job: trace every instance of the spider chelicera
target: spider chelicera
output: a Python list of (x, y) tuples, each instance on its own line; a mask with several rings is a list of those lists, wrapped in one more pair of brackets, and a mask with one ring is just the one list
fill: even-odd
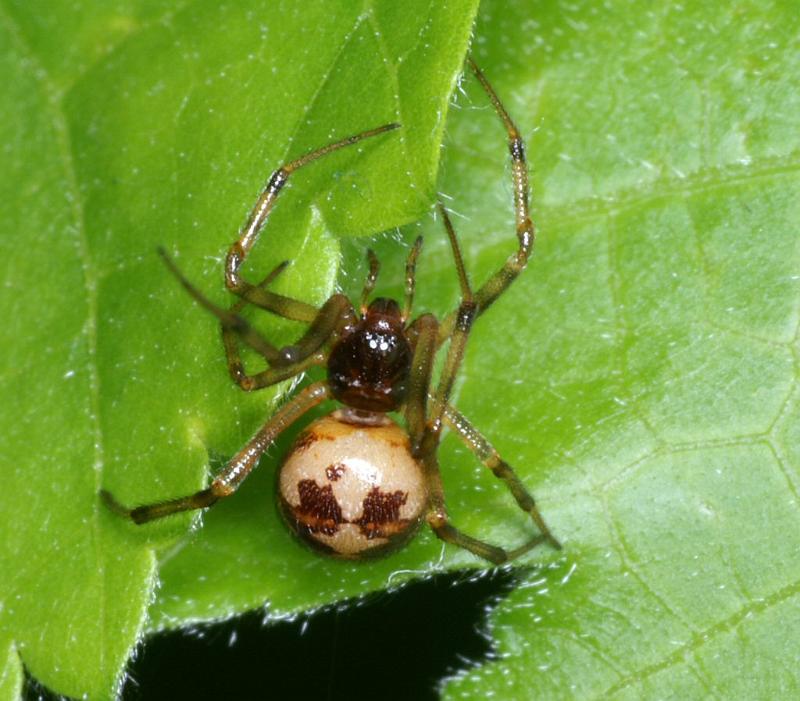
[[(278, 482), (281, 512), (290, 528), (307, 543), (329, 555), (353, 559), (385, 554), (407, 542), (425, 519), (438, 537), (499, 565), (546, 541), (556, 548), (561, 547), (547, 527), (526, 487), (493, 447), (450, 402), (451, 392), (473, 322), (503, 293), (526, 266), (534, 241), (534, 227), (529, 216), (529, 190), (523, 143), (518, 130), (481, 70), (467, 59), (507, 131), (511, 159), (518, 249), (476, 292), (471, 289), (453, 226), (443, 205), (438, 207), (452, 248), (461, 291), (461, 304), (441, 322), (432, 314), (424, 314), (409, 322), (415, 286), (415, 268), (423, 239), (417, 238), (406, 261), (404, 305), (380, 296), (369, 302), (380, 269), (376, 256), (369, 250), (369, 270), (357, 312), (346, 296), (334, 293), (320, 309), (266, 289), (287, 265), (284, 261), (257, 286), (240, 278), (239, 269), (255, 243), (282, 187), (296, 170), (336, 150), (400, 127), (392, 123), (329, 144), (285, 165), (273, 173), (226, 258), (225, 279), (228, 289), (240, 298), (230, 309), (219, 308), (198, 291), (160, 249), (165, 264), (197, 302), (219, 318), (231, 377), (245, 391), (256, 390), (299, 375), (312, 366), (327, 366), (327, 380), (308, 385), (282, 406), (212, 480), (210, 486), (191, 495), (131, 508), (124, 507), (106, 490), (100, 494), (112, 509), (140, 524), (183, 511), (205, 508), (234, 493), (279, 435), (312, 408), (331, 398), (344, 406), (312, 424), (301, 433), (281, 466)], [(538, 531), (518, 548), (506, 549), (469, 536), (449, 523), (437, 454), (444, 425), (448, 426), (510, 490), (520, 508), (530, 515)], [(296, 344), (277, 349), (239, 314), (248, 303), (285, 318), (308, 323), (309, 328)], [(254, 375), (246, 374), (239, 352), (240, 341), (265, 358), (268, 368)], [(449, 341), (438, 384), (432, 386), (432, 366), (437, 351)], [(406, 422), (404, 429), (388, 416), (398, 411)]]

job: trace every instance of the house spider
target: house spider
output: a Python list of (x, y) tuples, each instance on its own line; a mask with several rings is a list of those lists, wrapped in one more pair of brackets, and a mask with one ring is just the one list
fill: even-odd
[[(492, 446), (450, 402), (451, 392), (473, 322), (503, 293), (525, 267), (534, 241), (534, 227), (529, 216), (529, 190), (523, 143), (518, 130), (480, 69), (467, 59), (507, 131), (511, 156), (518, 250), (475, 292), (471, 288), (451, 221), (441, 203), (438, 207), (452, 248), (461, 291), (461, 304), (440, 322), (429, 312), (409, 322), (415, 285), (415, 267), (423, 239), (417, 238), (405, 266), (405, 295), (402, 308), (395, 300), (379, 297), (369, 301), (380, 269), (376, 256), (369, 250), (369, 270), (357, 310), (343, 294), (333, 294), (320, 309), (266, 289), (288, 263), (279, 264), (258, 286), (241, 279), (239, 269), (257, 239), (283, 186), (296, 170), (336, 150), (400, 127), (391, 123), (319, 148), (275, 170), (257, 201), (241, 233), (228, 252), (225, 267), (226, 286), (240, 298), (229, 310), (218, 307), (197, 290), (160, 249), (164, 262), (191, 296), (220, 320), (230, 376), (245, 391), (253, 391), (299, 375), (312, 366), (327, 366), (327, 380), (310, 384), (280, 408), (214, 478), (209, 486), (191, 495), (131, 508), (124, 507), (106, 490), (100, 494), (112, 509), (140, 524), (183, 511), (205, 508), (234, 493), (279, 435), (311, 409), (329, 398), (344, 406), (313, 423), (302, 432), (282, 464), (278, 478), (280, 509), (289, 527), (308, 544), (330, 555), (352, 559), (384, 554), (408, 542), (424, 518), (440, 539), (461, 547), (495, 564), (506, 563), (545, 541), (555, 548), (562, 547), (550, 532), (525, 486)], [(505, 549), (468, 536), (449, 522), (437, 456), (442, 430), (446, 424), (508, 488), (521, 509), (530, 515), (539, 533), (517, 548)], [(309, 329), (296, 343), (279, 349), (266, 340), (238, 313), (249, 303), (285, 318), (308, 323)], [(264, 357), (268, 368), (253, 375), (247, 374), (238, 351), (240, 341)], [(432, 365), (438, 349), (449, 340), (439, 383), (432, 387)], [(403, 430), (387, 413), (399, 412), (406, 422)]]

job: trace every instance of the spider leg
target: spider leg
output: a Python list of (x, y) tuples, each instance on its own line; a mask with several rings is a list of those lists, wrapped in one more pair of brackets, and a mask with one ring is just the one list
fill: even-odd
[(298, 394), (289, 402), (278, 409), (275, 413), (212, 481), (209, 487), (189, 495), (165, 501), (129, 508), (122, 505), (106, 490), (100, 490), (100, 496), (110, 509), (117, 513), (128, 517), (136, 523), (141, 524), (183, 511), (205, 508), (232, 494), (256, 466), (261, 456), (282, 432), (309, 410), (329, 397), (329, 391), (324, 381), (309, 386)]
[(486, 467), (490, 469), (495, 476), (503, 481), (512, 494), (522, 510), (529, 514), (544, 538), (556, 549), (561, 549), (561, 545), (548, 528), (536, 505), (533, 497), (516, 474), (512, 467), (504, 461), (497, 451), (491, 444), (471, 423), (468, 419), (451, 405), (446, 405), (443, 414), (444, 422), (449, 426)]
[(409, 328), (408, 334), (413, 344), (414, 349), (408, 383), (408, 393), (404, 408), (404, 415), (412, 449), (412, 453), (416, 454), (419, 450), (426, 430), (427, 406), (427, 399), (430, 386), (433, 361), (435, 357), (438, 322), (433, 314), (424, 314), (415, 320)]
[(366, 313), (369, 296), (374, 289), (380, 269), (380, 263), (376, 255), (372, 249), (367, 249), (367, 257), (369, 265), (369, 270), (362, 291), (360, 303), (360, 308), (362, 316)]
[[(266, 386), (260, 382), (270, 384), (292, 376), (288, 374), (284, 377), (278, 377), (273, 368), (253, 376), (249, 375), (245, 372), (239, 349), (239, 337), (252, 348), (252, 344), (243, 338), (242, 334), (237, 332), (237, 326), (221, 322), (223, 345), (225, 350), (229, 374), (232, 379), (243, 388), (252, 384), (260, 386)], [(284, 261), (275, 268), (259, 283), (259, 287), (264, 288), (274, 280), (288, 265), (290, 261)], [(245, 320), (238, 316), (248, 303), (245, 299), (240, 298), (231, 306), (229, 311), (246, 324)], [(272, 365), (280, 362), (280, 351), (269, 343), (274, 352), (268, 357), (263, 351), (261, 355)], [(287, 373), (296, 369), (291, 366), (286, 366)], [(274, 372), (268, 377), (264, 377), (265, 373)], [(302, 368), (298, 372), (306, 369)]]
[(480, 557), (498, 566), (509, 562), (531, 550), (542, 543), (546, 538), (542, 535), (538, 535), (522, 546), (511, 550), (507, 550), (501, 547), (493, 545), (468, 535), (449, 523), (449, 517), (445, 514), (437, 514), (435, 518), (429, 516), (428, 521), (438, 538), (446, 542), (467, 550)]
[[(501, 268), (497, 271), (475, 292), (476, 316), (481, 314), (507, 289), (526, 266), (534, 244), (535, 230), (529, 211), (529, 186), (524, 144), (518, 129), (485, 76), (470, 56), (468, 62), (506, 129), (512, 164), (512, 172), (516, 226), (518, 245), (517, 251), (509, 257)], [(456, 313), (450, 313), (441, 324), (438, 343), (441, 345), (452, 333), (458, 322)]]
[[(438, 461), (438, 436), (427, 430), (424, 417), (424, 402), (421, 408), (414, 408), (414, 394), (410, 392), (405, 409), (406, 421), (411, 439), (412, 453), (422, 463), (426, 478), (430, 503), (426, 519), (438, 538), (444, 541), (466, 549), (482, 558), (497, 564), (503, 563), (522, 553), (515, 552), (510, 553), (502, 548), (486, 543), (465, 534), (450, 523)], [(433, 318), (434, 324), (420, 329), (420, 337), (428, 340), (425, 346), (431, 359), (435, 350), (435, 333), (437, 326)], [(417, 356), (415, 352), (415, 367), (420, 367), (419, 378), (426, 377), (429, 381), (431, 360), (421, 357), (417, 365)], [(544, 539), (542, 535), (529, 545), (533, 547)], [(421, 356), (426, 355), (425, 351), (420, 351)], [(422, 411), (422, 419), (418, 418)]]
[(238, 239), (232, 244), (227, 255), (225, 267), (225, 279), (228, 289), (255, 305), (294, 320), (312, 322), (317, 312), (313, 306), (263, 289), (247, 282), (240, 277), (239, 270), (247, 255), (254, 245), (279, 194), (293, 172), (306, 165), (330, 153), (368, 138), (399, 128), (400, 124), (390, 123), (346, 138), (322, 147), (282, 166), (273, 173), (255, 204)]
[[(407, 421), (412, 439), (412, 449), (417, 459), (422, 461), (428, 484), (430, 503), (427, 520), (436, 535), (442, 540), (465, 549), (495, 564), (503, 564), (521, 555), (545, 541), (549, 532), (546, 528), (521, 546), (508, 550), (470, 536), (451, 524), (447, 510), (438, 459), (438, 454), (443, 420), (447, 416), (445, 411), (464, 352), (477, 309), (453, 226), (444, 207), (440, 203), (439, 208), (452, 248), (462, 294), (462, 300), (454, 316), (454, 326), (449, 334), (450, 342), (439, 382), (428, 403), (430, 410), (419, 442), (414, 439), (413, 424), (409, 417), (409, 406), (406, 407)], [(417, 341), (412, 369), (412, 381), (419, 354), (419, 367), (424, 367), (428, 362), (427, 373), (420, 372), (430, 386), (430, 362), (436, 350), (436, 326), (431, 324), (424, 346), (419, 341), (423, 337), (421, 328)], [(418, 399), (410, 392), (409, 401)]]
[(233, 380), (245, 391), (253, 391), (271, 385), (299, 374), (315, 365), (325, 365), (326, 354), (321, 350), (325, 343), (340, 330), (342, 326), (354, 319), (355, 315), (351, 302), (343, 295), (335, 294), (324, 304), (301, 339), (295, 343), (281, 348), (275, 366), (250, 376), (246, 373), (238, 351), (235, 338), (229, 335), (223, 338), (228, 359), (229, 372)]
[[(279, 349), (265, 339), (238, 313), (248, 301), (240, 300), (228, 310), (217, 306), (201, 293), (181, 272), (162, 248), (158, 251), (169, 269), (194, 299), (218, 318), (222, 325), (223, 341), (227, 356), (229, 373), (234, 381), (245, 391), (256, 390), (297, 375), (311, 366), (324, 363), (324, 357), (318, 352), (322, 346), (340, 326), (353, 316), (352, 306), (344, 295), (333, 295), (315, 314), (307, 331), (297, 343)], [(271, 367), (254, 375), (249, 375), (245, 372), (236, 342), (237, 335), (246, 344), (262, 355)], [(279, 265), (259, 284), (259, 288), (271, 282), (286, 266), (285, 262)]]
[[(159, 247), (158, 252), (167, 267), (193, 299), (219, 319), (224, 332), (230, 333), (234, 332), (248, 345), (263, 356), (269, 363), (277, 363), (280, 359), (280, 351), (273, 345), (261, 337), (243, 317), (239, 316), (237, 312), (241, 310), (241, 306), (237, 304), (229, 310), (220, 307), (212, 302), (196, 287), (187, 279), (163, 248)], [(285, 266), (281, 264), (269, 274), (263, 283), (274, 278)]]
[[(409, 397), (406, 402), (405, 413), (413, 451), (421, 450), (424, 442), (428, 443), (427, 451), (436, 451), (441, 431), (442, 406), (447, 402), (460, 364), (474, 315), (475, 307), (472, 294), (460, 249), (451, 221), (443, 205), (439, 203), (439, 209), (451, 244), (462, 293), (462, 301), (458, 309), (456, 330), (451, 334), (450, 344), (436, 392), (432, 411), (429, 415), (426, 409), (433, 362), (437, 347), (437, 338), (440, 334), (439, 322), (430, 314), (421, 315), (409, 328), (409, 335), (415, 342), (409, 381)], [(406, 304), (410, 306), (414, 288), (414, 268), (422, 239), (418, 238), (409, 256), (406, 268)]]
[[(471, 328), (477, 313), (477, 306), (469, 282), (460, 248), (452, 223), (444, 206), (439, 202), (439, 210), (448, 235), (455, 262), (461, 289), (462, 300), (455, 314), (455, 324), (449, 335), (450, 343), (438, 385), (434, 395), (433, 407), (428, 418), (428, 431), (434, 433), (437, 445), (441, 431), (441, 420), (444, 407), (447, 403), (462, 359)], [(441, 327), (439, 327), (439, 338), (441, 338)]]
[(293, 364), (301, 361), (317, 351), (337, 332), (344, 326), (354, 323), (356, 316), (351, 302), (345, 295), (338, 293), (331, 296), (318, 311), (304, 335), (294, 344), (286, 346), (281, 349), (281, 363), (286, 364)]
[[(262, 281), (258, 283), (257, 287), (265, 288), (270, 284), (289, 266), (290, 262), (289, 260), (285, 260), (280, 263), (271, 271), (267, 275)], [(248, 303), (246, 299), (240, 298), (229, 308), (232, 313), (238, 313), (246, 307)]]
[(423, 240), (422, 236), (418, 236), (407, 258), (405, 270), (405, 295), (402, 319), (405, 322), (410, 318), (415, 289), (416, 262), (423, 244)]
[[(418, 457), (422, 461), (427, 480), (430, 502), (429, 510), (426, 518), (429, 525), (439, 539), (467, 550), (480, 557), (498, 565), (508, 562), (525, 553), (544, 542), (547, 537), (540, 533), (519, 547), (509, 550), (470, 536), (451, 524), (447, 510), (438, 459), (438, 441), (431, 443), (426, 440), (421, 448)], [(426, 439), (433, 435), (430, 431), (425, 433)]]

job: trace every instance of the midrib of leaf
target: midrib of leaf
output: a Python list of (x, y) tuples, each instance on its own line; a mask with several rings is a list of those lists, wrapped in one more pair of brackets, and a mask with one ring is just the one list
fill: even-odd
[(292, 148), (302, 130), (303, 122), (317, 103), (320, 95), (329, 81), (334, 69), (345, 52), (353, 37), (363, 22), (363, 15), (358, 15), (355, 20), (349, 32), (345, 34), (338, 49), (332, 58), (329, 66), (322, 75), (306, 107), (299, 115), (295, 125), (291, 130), (283, 156), (283, 162), (288, 161), (293, 154)]
[[(382, 31), (375, 15), (374, 6), (370, 0), (365, 0), (364, 4), (366, 15), (370, 24), (374, 29), (375, 36), (383, 57), (383, 63), (393, 86), (397, 105), (397, 112), (398, 122), (402, 125), (404, 122), (402, 106), (400, 98), (400, 89), (396, 66), (392, 62), (386, 46)], [(410, 168), (414, 168), (413, 161), (409, 156), (408, 151), (407, 141), (403, 138), (401, 142), (403, 150)]]

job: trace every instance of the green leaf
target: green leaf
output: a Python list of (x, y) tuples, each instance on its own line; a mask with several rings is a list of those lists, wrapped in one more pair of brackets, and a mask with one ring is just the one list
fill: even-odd
[[(525, 580), (491, 617), (500, 657), (448, 681), (445, 697), (562, 698), (784, 698), (798, 696), (800, 413), (797, 384), (800, 259), (797, 167), (800, 103), (800, 20), (791, 4), (742, 2), (711, 6), (604, 4), (484, 2), (473, 50), (527, 137), (540, 238), (529, 270), (476, 326), (455, 396), (458, 405), (517, 468), (566, 550), (560, 555), (542, 548), (525, 557)], [(4, 82), (0, 123), (12, 147), (0, 173), (5, 285), (1, 424), (5, 436), (0, 553), (0, 636), (9, 655), (0, 689), (18, 689), (17, 650), (34, 675), (64, 693), (106, 696), (138, 632), (218, 617), (263, 604), (273, 617), (325, 604), (446, 568), (484, 565), (424, 532), (405, 550), (382, 562), (354, 565), (324, 561), (297, 546), (279, 524), (273, 504), (274, 469), (285, 443), (275, 448), (236, 496), (208, 512), (188, 537), (184, 517), (136, 530), (98, 509), (94, 491), (102, 484), (132, 503), (190, 491), (205, 481), (208, 454), (215, 465), (233, 452), (269, 413), (270, 393), (244, 397), (228, 383), (215, 322), (190, 302), (156, 260), (154, 246), (166, 243), (193, 281), (222, 303), (221, 258), (268, 171), (288, 155), (403, 114), (404, 140), (387, 137), (315, 165), (286, 193), (248, 270), (255, 276), (286, 256), (296, 259), (281, 288), (320, 302), (331, 290), (341, 235), (366, 233), (413, 220), (428, 209), (450, 82), (460, 64), (472, 8), (405, 10), (406, 4), (367, 5), (359, 34), (341, 9), (275, 10), (186, 8), (163, 18), (155, 4), (91, 8), (88, 23), (62, 10), (46, 17), (8, 1), (0, 25)], [(440, 190), (450, 198), (473, 282), (484, 280), (514, 248), (510, 178), (502, 129), (470, 77), (448, 128)], [(453, 521), (470, 533), (501, 544), (517, 544), (531, 529), (509, 495), (451, 435), (440, 453)], [(457, 282), (441, 227), (426, 219), (402, 232), (406, 242), (425, 232), (416, 308), (443, 314), (457, 304)], [(384, 263), (379, 293), (400, 294), (405, 246), (389, 238), (370, 242)], [(341, 283), (357, 291), (364, 277), (363, 246), (345, 241)], [(375, 21), (387, 55), (405, 58), (385, 66), (373, 38)], [(160, 590), (144, 622), (156, 572), (153, 552), (159, 553)], [(362, 72), (376, 60), (375, 75), (395, 77), (389, 88)], [(348, 32), (351, 39), (331, 72), (329, 59)], [(268, 331), (286, 339), (297, 329), (270, 325)], [(327, 70), (330, 79), (313, 101), (310, 96)]]
[[(0, 689), (11, 699), (19, 688), (22, 661), (33, 676), (59, 693), (92, 698), (112, 697), (126, 660), (142, 632), (157, 580), (156, 552), (175, 554), (186, 541), (189, 515), (138, 529), (101, 506), (96, 493), (105, 486), (126, 502), (137, 503), (193, 491), (206, 481), (208, 464), (232, 454), (268, 415), (279, 389), (244, 396), (229, 383), (215, 321), (189, 299), (159, 261), (154, 249), (165, 244), (186, 274), (214, 299), (227, 305), (220, 262), (270, 171), (283, 161), (337, 138), (391, 121), (403, 122), (403, 129), (338, 153), (304, 171), (286, 192), (246, 270), (254, 275), (284, 259), (293, 260), (276, 287), (317, 304), (334, 288), (341, 236), (372, 233), (416, 220), (432, 202), (448, 100), (461, 67), (476, 6), (475, 0), (447, 4), (371, 2), (356, 4), (243, 2), (217, 8), (213, 4), (126, 2), (37, 7), (7, 0), (0, 11), (0, 60), (5, 78), (0, 89), (0, 124), (4, 138), (0, 248), (4, 260), (0, 381), (4, 484), (0, 497), (0, 639), (7, 653)], [(202, 613), (210, 619), (272, 597), (269, 577), (261, 576), (255, 588), (247, 581), (252, 562), (236, 569), (242, 581), (230, 581), (232, 607)], [(307, 567), (317, 561), (281, 532), (271, 554), (283, 571), (273, 570), (274, 582), (288, 578), (293, 558)], [(237, 553), (248, 551), (238, 532), (255, 527), (245, 509), (220, 511)], [(275, 324), (264, 328), (278, 341), (297, 333), (297, 325)], [(255, 483), (240, 504), (259, 497)]]

